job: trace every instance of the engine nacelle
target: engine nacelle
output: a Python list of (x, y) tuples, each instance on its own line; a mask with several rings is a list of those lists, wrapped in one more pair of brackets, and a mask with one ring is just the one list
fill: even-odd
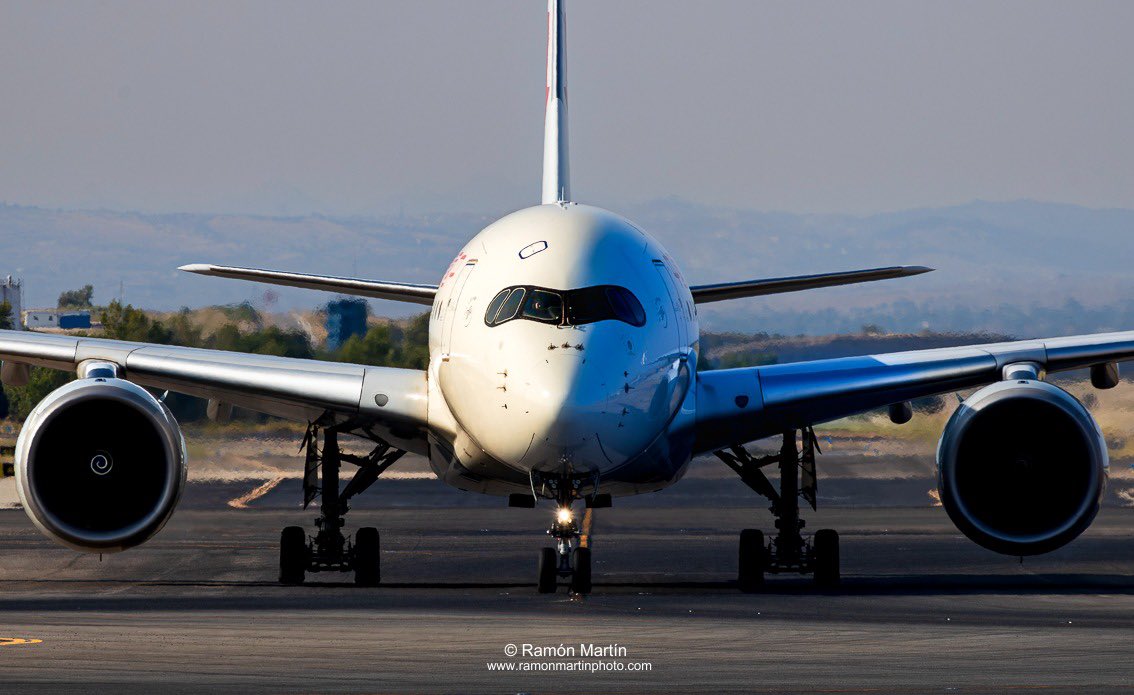
[(26, 511), (37, 527), (54, 540), (73, 549), (90, 552), (117, 552), (140, 544), (158, 532), (174, 511), (186, 478), (186, 452), (180, 428), (169, 410), (149, 392), (130, 382), (115, 378), (85, 378), (70, 383), (49, 394), (31, 413), (23, 427), (16, 446), (15, 469), (19, 494)]
[(1083, 405), (1066, 391), (1045, 382), (1032, 380), (1007, 380), (983, 388), (963, 403), (948, 421), (937, 450), (938, 487), (942, 504), (956, 526), (970, 539), (989, 549), (1009, 555), (1032, 555), (1052, 551), (1071, 541), (1089, 526), (1097, 513), (1108, 470), (1107, 448), (1101, 430)]

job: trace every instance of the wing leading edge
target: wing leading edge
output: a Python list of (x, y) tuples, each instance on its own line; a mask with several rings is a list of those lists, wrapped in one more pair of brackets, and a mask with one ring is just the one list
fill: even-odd
[(427, 388), (425, 371), (360, 365), (131, 342), (2, 330), (0, 334), (0, 361), (72, 371), (86, 361), (112, 362), (120, 367), (126, 379), (143, 386), (223, 401), (238, 406), (300, 422), (311, 422), (329, 413), (341, 421), (357, 420), (374, 427), (378, 433), (399, 448), (417, 452), (426, 450)]
[(931, 272), (932, 268), (921, 266), (894, 266), (878, 268), (809, 275), (759, 279), (717, 284), (692, 286), (690, 290), (695, 303), (699, 304), (748, 297), (800, 291), (819, 288), (876, 281), (910, 276)]
[(1001, 379), (1005, 365), (1024, 362), (1033, 363), (1050, 373), (1134, 359), (1134, 331), (1001, 343), (822, 360), (747, 368), (703, 371), (698, 374), (697, 413), (697, 450), (706, 451), (767, 437), (783, 431), (844, 417), (902, 401), (988, 384)]
[(432, 305), (438, 286), (432, 285), (388, 282), (260, 269), (203, 264), (190, 264), (179, 267), (183, 271), (203, 275), (258, 282), (277, 285), (336, 292), (345, 294), (428, 305)]

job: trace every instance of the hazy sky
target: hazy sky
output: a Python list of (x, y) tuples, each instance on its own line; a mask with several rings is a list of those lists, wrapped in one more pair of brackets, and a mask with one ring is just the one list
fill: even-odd
[[(694, 201), (758, 209), (864, 212), (967, 201), (1030, 198), (1098, 206), (1134, 207), (1134, 2), (703, 2), (570, 0), (568, 41), (573, 193), (577, 200), (613, 206), (675, 194)], [(541, 0), (392, 1), (355, 3), (215, 2), (0, 2), (0, 200), (20, 204), (148, 210), (361, 213), (512, 209), (539, 202), (546, 4)]]

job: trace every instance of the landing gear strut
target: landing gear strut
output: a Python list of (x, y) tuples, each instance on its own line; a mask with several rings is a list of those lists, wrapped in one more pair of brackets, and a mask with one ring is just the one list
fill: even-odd
[[(304, 481), (304, 509), (316, 498), (320, 497), (320, 515), (315, 520), (317, 531), (313, 538), (308, 536), (302, 527), (294, 526), (286, 527), (281, 534), (279, 581), (284, 584), (301, 584), (307, 573), (327, 571), (354, 572), (356, 585), (374, 586), (380, 583), (380, 536), (376, 527), (359, 528), (352, 540), (343, 535), (344, 518), (349, 509), (348, 500), (367, 489), (384, 471), (405, 453), (392, 447), (371, 431), (354, 429), (350, 424), (324, 427), (312, 422), (301, 446), (307, 450)], [(370, 439), (375, 445), (371, 453), (363, 457), (343, 452), (338, 444), (338, 435), (348, 431)], [(340, 490), (339, 475), (342, 461), (355, 465), (359, 468), (346, 486)], [(318, 447), (321, 432), (323, 445)]]
[(588, 594), (592, 591), (591, 550), (583, 544), (578, 521), (572, 507), (573, 500), (581, 498), (579, 490), (582, 480), (550, 479), (542, 484), (557, 503), (556, 517), (547, 533), (555, 539), (555, 548), (542, 548), (539, 555), (537, 589), (539, 593), (553, 593), (557, 590), (559, 578), (568, 578), (570, 591), (575, 594)]
[[(754, 459), (741, 445), (714, 453), (736, 472), (749, 487), (769, 500), (777, 531), (773, 539), (766, 544), (762, 530), (744, 529), (740, 536), (738, 564), (738, 585), (743, 592), (754, 592), (763, 586), (766, 573), (811, 573), (817, 585), (827, 587), (836, 586), (840, 581), (838, 533), (829, 529), (818, 530), (809, 541), (802, 534), (805, 523), (800, 517), (799, 498), (803, 497), (816, 510), (817, 482), (814, 456), (818, 450), (813, 429), (807, 428), (802, 431), (803, 451), (797, 451), (796, 444), (797, 433), (794, 429), (784, 432), (781, 448), (778, 454)], [(778, 492), (761, 468), (777, 463), (780, 475)]]

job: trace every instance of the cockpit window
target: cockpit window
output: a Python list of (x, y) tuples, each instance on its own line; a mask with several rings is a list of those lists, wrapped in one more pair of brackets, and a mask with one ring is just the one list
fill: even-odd
[(495, 320), (500, 308), (510, 294), (511, 289), (502, 291), (496, 295), (490, 303), (486, 312), (485, 319), (489, 325), (493, 324)]
[(646, 314), (642, 305), (632, 293), (625, 288), (617, 286), (606, 286), (605, 293), (615, 314), (618, 319), (635, 326), (643, 326), (646, 321)]
[(493, 301), (494, 305), (497, 299), (502, 298), (499, 310), (495, 317), (490, 318), (491, 314), (486, 315), (486, 322), (491, 325), (495, 325), (512, 319), (516, 317), (523, 302), (525, 294), (524, 288), (508, 288), (496, 296)]
[(571, 294), (571, 301), (568, 312), (568, 322), (577, 325), (589, 323), (606, 318), (613, 318), (606, 290), (609, 288), (602, 286), (574, 290)]
[(529, 319), (545, 323), (560, 324), (563, 314), (563, 300), (559, 294), (545, 290), (532, 288), (522, 310), (522, 318)]
[(486, 325), (493, 326), (518, 318), (556, 325), (582, 325), (607, 320), (616, 320), (640, 327), (646, 324), (646, 313), (638, 299), (626, 287), (603, 285), (562, 292), (538, 287), (508, 287), (497, 294), (489, 304), (485, 317)]

